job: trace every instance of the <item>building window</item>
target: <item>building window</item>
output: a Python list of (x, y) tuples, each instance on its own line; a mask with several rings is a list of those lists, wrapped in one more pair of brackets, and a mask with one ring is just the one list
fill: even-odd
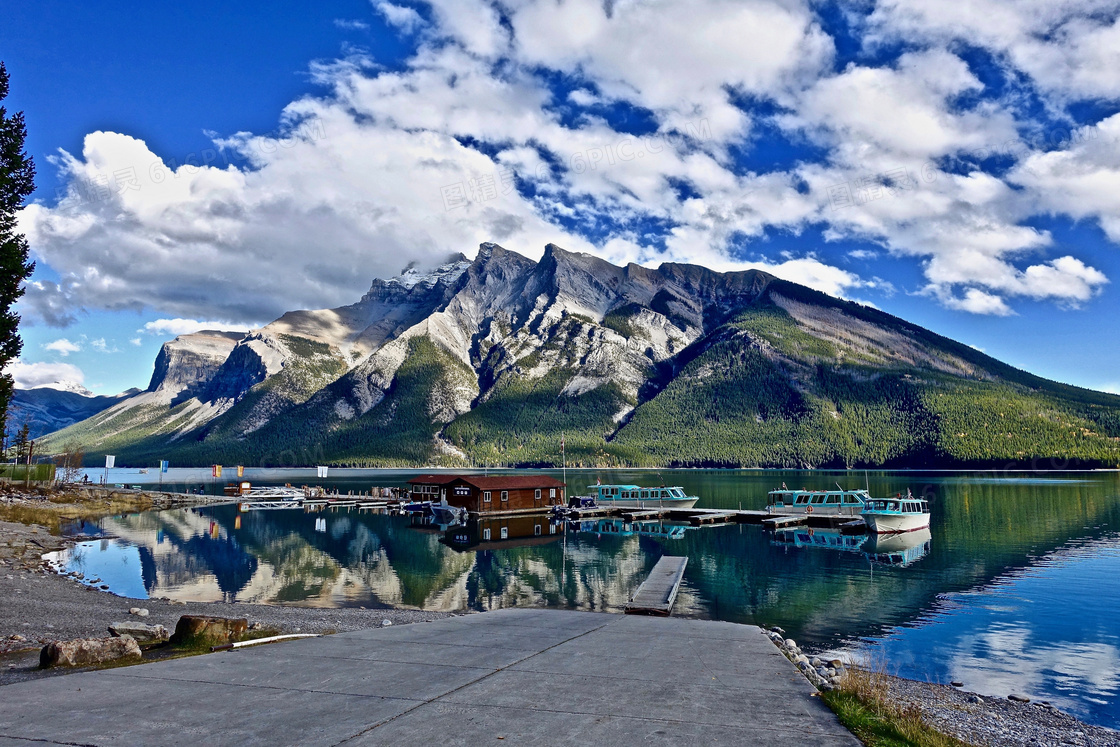
[(550, 499), (555, 499), (556, 497), (556, 490), (557, 489), (554, 488), (550, 489)]
[(541, 526), (540, 524), (536, 524), (535, 526), (534, 524), (534, 535), (536, 536), (540, 536), (541, 534)]
[(550, 524), (549, 526), (550, 530), (550, 534), (555, 534), (557, 528), (555, 524)]
[(491, 492), (489, 491), (484, 491), (483, 494), (483, 501), (486, 502), (491, 502)]
[(541, 489), (535, 489), (534, 494), (534, 499), (537, 500), (541, 499), (542, 495), (542, 493)]
[(500, 535), (501, 539), (507, 539), (508, 537), (508, 527), (503, 526), (500, 530)]
[(487, 541), (490, 540), (491, 532), (490, 528), (485, 528), (482, 533), (483, 539)]
[(501, 501), (505, 502), (508, 501), (508, 491), (501, 491)]

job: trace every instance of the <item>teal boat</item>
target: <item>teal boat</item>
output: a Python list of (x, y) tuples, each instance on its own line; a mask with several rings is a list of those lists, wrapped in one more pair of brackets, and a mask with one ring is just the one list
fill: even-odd
[(605, 507), (658, 509), (663, 508), (688, 509), (693, 507), (699, 499), (697, 496), (688, 496), (681, 486), (655, 488), (624, 484), (597, 484), (588, 486), (597, 506)]
[(818, 513), (824, 515), (858, 516), (871, 499), (867, 490), (862, 489), (854, 490), (789, 490), (783, 485), (782, 489), (769, 491), (767, 509), (770, 513), (793, 515)]

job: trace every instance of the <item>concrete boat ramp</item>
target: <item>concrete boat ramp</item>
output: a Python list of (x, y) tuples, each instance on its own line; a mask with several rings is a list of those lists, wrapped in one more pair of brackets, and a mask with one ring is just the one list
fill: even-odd
[(425, 623), (388, 627), (122, 668), (48, 678), (0, 687), (0, 745), (53, 744), (112, 745), (401, 745), (558, 744), (631, 745), (635, 744), (858, 745), (795, 669), (757, 627), (720, 622), (536, 609), (511, 609)]

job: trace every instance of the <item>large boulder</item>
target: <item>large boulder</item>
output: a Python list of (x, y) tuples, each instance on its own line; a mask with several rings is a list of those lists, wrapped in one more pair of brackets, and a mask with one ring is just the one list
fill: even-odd
[(54, 666), (86, 666), (124, 659), (140, 659), (142, 655), (137, 641), (129, 636), (121, 636), (98, 639), (79, 639), (67, 641), (53, 641), (42, 648), (40, 656), (40, 668), (48, 668)]
[(116, 622), (109, 625), (108, 632), (115, 637), (130, 636), (142, 645), (163, 643), (168, 641), (171, 633), (162, 625), (152, 625), (135, 622)]
[(182, 615), (178, 621), (175, 631), (170, 640), (172, 644), (196, 647), (222, 645), (235, 641), (246, 632), (248, 625), (247, 618), (229, 618), (195, 615)]

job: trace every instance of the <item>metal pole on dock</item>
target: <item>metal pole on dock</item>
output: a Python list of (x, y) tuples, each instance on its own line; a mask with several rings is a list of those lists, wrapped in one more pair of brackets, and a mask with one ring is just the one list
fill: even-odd
[(565, 495), (567, 486), (566, 479), (566, 461), (565, 438), (564, 432), (562, 432), (561, 446), (562, 460), (562, 476), (564, 484), (564, 489)]

